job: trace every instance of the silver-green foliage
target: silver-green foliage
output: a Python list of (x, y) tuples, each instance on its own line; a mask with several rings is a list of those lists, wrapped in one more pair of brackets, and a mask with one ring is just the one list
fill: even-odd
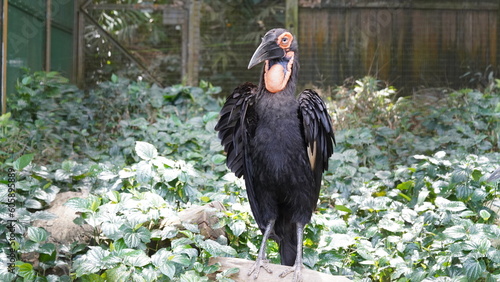
[[(260, 241), (259, 233), (251, 216), (242, 180), (237, 178), (224, 167), (225, 156), (213, 129), (221, 103), (211, 96), (218, 90), (206, 82), (198, 87), (174, 86), (163, 89), (114, 77), (92, 93), (103, 96), (90, 98), (73, 89), (69, 92), (81, 98), (82, 103), (77, 105), (66, 98), (65, 109), (87, 109), (99, 118), (84, 121), (60, 109), (55, 115), (56, 122), (38, 114), (38, 119), (16, 124), (31, 131), (33, 136), (44, 136), (37, 123), (57, 129), (57, 120), (65, 116), (73, 128), (83, 127), (84, 131), (74, 130), (56, 143), (65, 148), (72, 139), (80, 158), (54, 160), (47, 166), (36, 165), (37, 156), (36, 146), (30, 147), (33, 154), (7, 159), (3, 167), (14, 166), (17, 172), (19, 222), (16, 237), (20, 253), (39, 252), (42, 263), (37, 267), (19, 260), (17, 275), (27, 280), (44, 277), (64, 281), (78, 277), (81, 281), (169, 281), (205, 281), (207, 274), (215, 272), (218, 267), (207, 265), (210, 257), (227, 256), (255, 259)], [(498, 182), (486, 181), (499, 164), (500, 85), (485, 94), (465, 89), (451, 94), (439, 104), (419, 106), (406, 99), (393, 100), (393, 89), (378, 89), (373, 78), (365, 78), (354, 88), (329, 103), (336, 121), (337, 146), (325, 176), (318, 209), (305, 232), (304, 262), (307, 267), (327, 273), (349, 275), (358, 281), (498, 281), (500, 277), (498, 210), (499, 200)], [(82, 214), (75, 222), (89, 224), (95, 231), (91, 246), (58, 246), (47, 243), (47, 231), (29, 226), (32, 220), (52, 218), (43, 211), (59, 191), (89, 189), (91, 194), (85, 199), (71, 199), (66, 205)], [(216, 201), (221, 202), (227, 210), (216, 213), (219, 220), (214, 228), (223, 228), (227, 233), (217, 238), (204, 238), (196, 224), (186, 222), (170, 225), (162, 224), (169, 221), (174, 223), (183, 209)], [(58, 264), (71, 265), (72, 276), (45, 275), (45, 271)], [(92, 108), (102, 97), (117, 99), (108, 101), (110, 112)], [(0, 120), (8, 133), (19, 134), (23, 130), (13, 130), (8, 117)], [(270, 243), (268, 248), (271, 261), (278, 262), (275, 244)], [(220, 281), (227, 281), (234, 269), (216, 275)], [(51, 90), (56, 100), (62, 97), (54, 81)], [(11, 280), (8, 273), (0, 273), (2, 280)], [(33, 82), (26, 79), (23, 83), (27, 88)], [(5, 237), (0, 237), (2, 247), (6, 246)]]

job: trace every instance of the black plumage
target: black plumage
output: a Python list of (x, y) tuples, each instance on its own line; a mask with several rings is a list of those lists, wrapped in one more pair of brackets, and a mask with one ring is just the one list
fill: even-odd
[(265, 62), (259, 85), (248, 83), (238, 86), (228, 98), (220, 113), (220, 118), (215, 128), (219, 133), (219, 137), (227, 154), (227, 166), (239, 177), (243, 176), (252, 212), (256, 221), (264, 236), (257, 260), (249, 275), (253, 273), (257, 277), (261, 267), (271, 272), (265, 259), (265, 241), (270, 237), (278, 242), (280, 250), (281, 264), (294, 266), (280, 276), (282, 277), (294, 271), (294, 281), (301, 281), (302, 253), (302, 235), (304, 226), (309, 222), (318, 200), (322, 174), (328, 167), (328, 159), (332, 154), (335, 140), (330, 117), (323, 101), (315, 91), (308, 89), (295, 96), (296, 81), (298, 72), (298, 52), (297, 43), (292, 34), (284, 29), (273, 29), (266, 34), (250, 61), (249, 68), (261, 62)]

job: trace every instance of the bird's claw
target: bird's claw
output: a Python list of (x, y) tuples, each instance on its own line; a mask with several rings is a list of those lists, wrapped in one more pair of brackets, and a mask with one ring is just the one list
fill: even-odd
[(261, 267), (265, 269), (267, 272), (271, 274), (272, 272), (271, 268), (269, 266), (269, 260), (263, 259), (257, 259), (256, 261), (250, 269), (248, 273), (248, 276), (255, 272), (254, 277), (254, 279), (257, 279), (259, 275)]
[(302, 264), (297, 264), (291, 267), (290, 267), (284, 271), (278, 276), (281, 278), (283, 278), (292, 272), (294, 272), (294, 275), (292, 281), (295, 282), (301, 282), (303, 281), (302, 274)]

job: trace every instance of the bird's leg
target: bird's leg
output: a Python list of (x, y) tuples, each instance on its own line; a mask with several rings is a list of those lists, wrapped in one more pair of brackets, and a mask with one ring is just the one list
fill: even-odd
[(268, 265), (268, 261), (269, 262), (266, 258), (266, 243), (269, 238), (269, 237), (274, 226), (275, 220), (270, 220), (265, 230), (260, 248), (257, 259), (256, 260), (254, 264), (250, 269), (248, 273), (248, 277), (249, 276), (254, 272), (255, 272), (254, 277), (254, 279), (257, 279), (259, 274), (260, 270), (261, 267), (265, 269), (268, 273), (272, 273), (272, 271)]
[(302, 270), (303, 264), (302, 260), (303, 244), (303, 232), (304, 226), (301, 222), (296, 224), (297, 238), (297, 254), (295, 262), (293, 266), (287, 269), (279, 275), (282, 279), (283, 278), (287, 275), (292, 272), (294, 272), (294, 275), (292, 281), (295, 282), (299, 282), (303, 281), (302, 274)]

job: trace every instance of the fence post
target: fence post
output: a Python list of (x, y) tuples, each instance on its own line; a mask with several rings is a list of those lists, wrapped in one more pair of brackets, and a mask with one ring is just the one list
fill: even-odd
[(286, 3), (286, 14), (285, 25), (286, 29), (296, 36), (297, 36), (298, 28), (298, 1), (296, 0), (287, 0)]
[(497, 75), (498, 76), (500, 77), (500, 1), (498, 4), (497, 16), (496, 23), (497, 21), (496, 36), (496, 46), (497, 52), (496, 57), (496, 61)]
[(51, 32), (52, 26), (52, 0), (47, 0), (46, 3), (46, 31), (45, 35), (46, 39), (45, 46), (45, 71), (50, 72), (51, 68), (51, 42), (52, 36)]
[(85, 24), (84, 15), (81, 10), (90, 4), (91, 0), (76, 0), (74, 3), (74, 19), (75, 17), (73, 32), (74, 39), (73, 41), (74, 45), (73, 47), (74, 51), (73, 56), (73, 82), (79, 87), (84, 87), (85, 77), (85, 65), (84, 61), (85, 53), (84, 55), (85, 41), (84, 36)]
[(7, 92), (6, 94), (7, 88), (7, 65), (8, 61), (7, 52), (8, 19), (8, 0), (4, 0), (2, 8), (2, 21), (3, 19), (2, 26), (2, 48), (1, 52), (2, 56), (1, 63), (1, 105), (2, 109), (1, 111), (2, 115), (6, 114), (7, 108), (6, 101), (7, 103)]
[(190, 0), (189, 10), (188, 39), (187, 70), (186, 81), (187, 85), (196, 86), (198, 85), (199, 63), (200, 41), (200, 29), (201, 7), (201, 0)]

